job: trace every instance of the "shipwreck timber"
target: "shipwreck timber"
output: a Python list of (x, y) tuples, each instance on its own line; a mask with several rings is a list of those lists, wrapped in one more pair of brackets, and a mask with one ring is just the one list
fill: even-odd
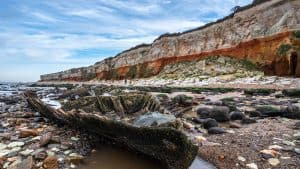
[(44, 116), (57, 123), (81, 128), (87, 131), (91, 134), (99, 136), (115, 142), (132, 150), (147, 156), (158, 161), (167, 168), (172, 169), (187, 169), (191, 164), (197, 154), (198, 147), (188, 140), (187, 136), (180, 131), (170, 127), (138, 127), (118, 121), (113, 120), (105, 116), (94, 113), (87, 113), (83, 111), (66, 111), (59, 109), (54, 109), (46, 105), (37, 97), (32, 92), (27, 92), (25, 95), (30, 106)]

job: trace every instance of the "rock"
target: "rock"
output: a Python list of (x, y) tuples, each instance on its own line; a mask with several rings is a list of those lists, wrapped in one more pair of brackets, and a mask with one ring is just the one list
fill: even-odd
[(277, 151), (282, 149), (282, 147), (277, 145), (272, 145), (268, 147), (268, 149), (273, 150), (277, 150)]
[(242, 124), (250, 124), (258, 122), (254, 119), (246, 117), (246, 119), (245, 117), (242, 121)]
[(50, 132), (47, 133), (41, 136), (40, 141), (40, 147), (46, 146), (50, 141), (52, 137), (52, 133)]
[(162, 113), (156, 112), (150, 112), (136, 118), (133, 124), (136, 126), (140, 127), (143, 126), (157, 126), (161, 125), (165, 123), (172, 123), (176, 121), (176, 119), (174, 115), (160, 114)]
[(222, 134), (227, 132), (222, 128), (216, 127), (211, 127), (213, 128), (209, 128), (208, 131), (209, 134)]
[(7, 147), (9, 148), (20, 147), (24, 145), (26, 143), (22, 142), (11, 142), (10, 145), (9, 143)]
[(288, 104), (288, 105), (283, 111), (283, 112), (282, 116), (287, 118), (296, 119), (300, 119), (300, 105), (299, 103), (297, 104)]
[(84, 157), (76, 153), (73, 153), (69, 155), (68, 160), (69, 162), (74, 164), (76, 164), (74, 165), (79, 164), (83, 161)]
[(282, 116), (283, 114), (283, 110), (278, 106), (269, 105), (267, 106), (258, 106), (257, 105), (256, 110), (261, 113), (261, 115), (265, 117), (269, 117)]
[(26, 156), (30, 155), (34, 150), (30, 149), (27, 149), (18, 153), (22, 154), (20, 155)]
[(276, 166), (280, 164), (280, 161), (276, 158), (269, 158), (268, 161), (272, 166)]
[(71, 140), (74, 141), (79, 141), (80, 139), (76, 137), (71, 137)]
[(300, 121), (298, 122), (296, 122), (295, 125), (294, 125), (296, 129), (300, 129)]
[(224, 122), (229, 121), (229, 108), (225, 106), (215, 106), (211, 107), (204, 107), (198, 108), (197, 113), (200, 118), (210, 118), (214, 119), (219, 122)]
[(243, 127), (239, 124), (234, 122), (230, 122), (229, 125), (230, 128), (240, 128)]
[(284, 89), (282, 92), (285, 96), (294, 97), (300, 97), (300, 89)]
[(0, 143), (0, 151), (7, 148), (7, 145), (2, 143)]
[(50, 156), (46, 158), (43, 163), (43, 167), (46, 169), (58, 169), (59, 165), (58, 160), (56, 156)]
[(296, 154), (300, 155), (300, 148), (295, 148), (294, 150)]
[(258, 169), (258, 166), (254, 163), (250, 163), (245, 165), (247, 166), (247, 167), (251, 169)]
[(19, 134), (20, 138), (24, 138), (32, 136), (37, 136), (38, 135), (38, 131), (37, 131), (33, 129), (20, 129), (20, 136)]
[(238, 156), (238, 160), (243, 162), (247, 161), (246, 160), (244, 157), (240, 156)]
[(229, 115), (231, 120), (241, 120), (245, 118), (245, 114), (242, 112), (238, 111), (234, 111), (229, 114), (231, 115)]
[(180, 105), (187, 106), (189, 106), (193, 104), (193, 100), (192, 102), (193, 98), (191, 97), (189, 97), (183, 94), (179, 95), (178, 95), (173, 98), (172, 97), (172, 101)]
[(248, 111), (245, 113), (249, 115), (249, 117), (260, 117), (263, 115), (258, 111)]
[(208, 129), (212, 127), (218, 127), (218, 122), (214, 119), (208, 118), (210, 119), (205, 119), (202, 124), (203, 126), (203, 128)]
[(205, 137), (201, 136), (195, 136), (195, 140), (198, 144), (202, 143), (202, 142), (207, 140)]
[(283, 140), (282, 143), (288, 146), (296, 147), (294, 146), (296, 146), (294, 142), (289, 141), (285, 140)]
[(279, 153), (277, 151), (273, 150), (264, 150), (260, 151), (260, 152), (263, 158), (267, 159), (272, 158), (273, 158), (279, 155)]
[(204, 121), (205, 120), (198, 117), (194, 117), (196, 118), (192, 118), (192, 120), (194, 123), (201, 124), (204, 122)]
[(300, 132), (297, 132), (299, 133), (295, 133), (293, 136), (293, 139), (298, 140), (300, 140)]
[(195, 128), (196, 127), (192, 124), (188, 122), (183, 121), (183, 127), (190, 130)]

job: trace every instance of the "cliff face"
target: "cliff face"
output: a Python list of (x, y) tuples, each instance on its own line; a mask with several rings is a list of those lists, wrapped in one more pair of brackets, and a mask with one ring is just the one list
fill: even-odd
[(94, 79), (111, 79), (140, 78), (153, 76), (158, 74), (166, 65), (184, 61), (188, 61), (197, 60), (212, 56), (226, 56), (249, 61), (261, 68), (266, 74), (283, 76), (290, 75), (300, 76), (300, 0), (268, 0), (262, 3), (250, 5), (221, 20), (196, 29), (181, 33), (164, 35), (155, 40), (152, 44), (146, 45), (141, 45), (123, 52), (112, 58), (106, 59), (91, 66), (83, 68), (73, 69), (61, 72), (41, 76), (41, 81), (64, 80), (69, 80), (84, 81)]

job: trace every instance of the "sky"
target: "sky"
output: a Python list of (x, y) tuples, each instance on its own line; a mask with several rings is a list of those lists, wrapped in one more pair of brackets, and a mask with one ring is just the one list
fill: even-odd
[(122, 51), (142, 43), (150, 43), (160, 35), (166, 33), (182, 32), (189, 29), (198, 27), (204, 24), (221, 18), (230, 14), (231, 10), (234, 6), (243, 6), (249, 4), (253, 0), (0, 0), (0, 81), (17, 81), (30, 82), (39, 80), (41, 74), (53, 73), (71, 68), (87, 66), (108, 57), (113, 56)]

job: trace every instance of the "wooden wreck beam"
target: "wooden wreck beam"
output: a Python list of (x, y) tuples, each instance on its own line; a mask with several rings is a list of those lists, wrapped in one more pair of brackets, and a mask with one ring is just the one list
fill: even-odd
[(56, 110), (45, 104), (31, 93), (27, 92), (25, 95), (30, 106), (44, 116), (57, 123), (81, 128), (89, 132), (89, 133), (104, 137), (145, 155), (157, 160), (167, 168), (170, 169), (188, 169), (196, 156), (198, 151), (198, 146), (194, 145), (187, 137), (187, 136), (178, 130), (172, 128), (156, 127), (137, 127), (127, 124), (109, 119), (109, 118), (95, 114), (82, 112), (66, 112), (60, 109)]

